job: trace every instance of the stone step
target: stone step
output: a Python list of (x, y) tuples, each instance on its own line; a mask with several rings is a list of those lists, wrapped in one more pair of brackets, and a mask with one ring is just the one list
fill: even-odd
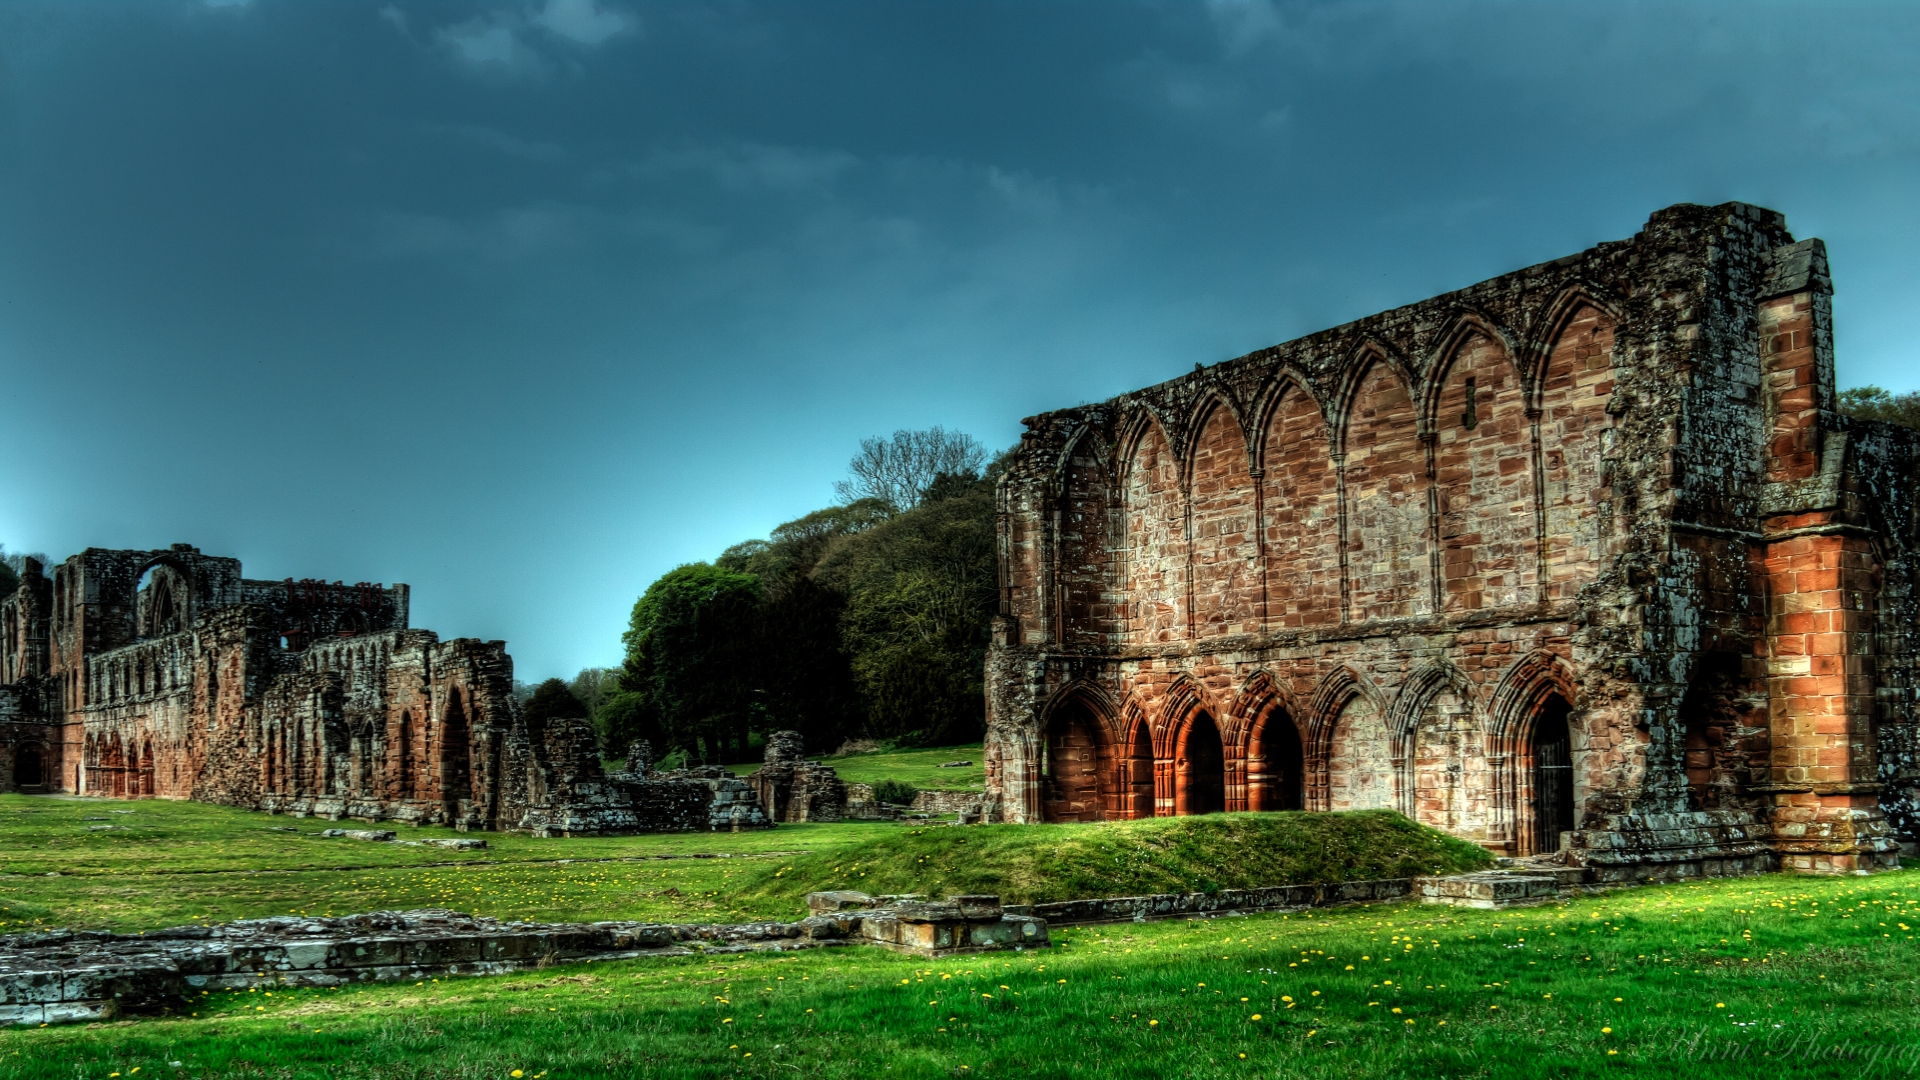
[(1445, 876), (1414, 878), (1415, 892), (1423, 903), (1486, 909), (1497, 909), (1546, 903), (1572, 894), (1585, 880), (1584, 868), (1569, 868), (1496, 870)]

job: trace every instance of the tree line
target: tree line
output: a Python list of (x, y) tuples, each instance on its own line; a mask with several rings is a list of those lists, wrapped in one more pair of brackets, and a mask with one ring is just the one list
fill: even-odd
[(998, 601), (994, 489), (1005, 459), (992, 459), (972, 436), (935, 428), (864, 440), (836, 492), (841, 501), (780, 525), (768, 537), (734, 544), (711, 561), (678, 566), (654, 581), (632, 608), (621, 668), (584, 670), (568, 684), (555, 679), (531, 690), (527, 706), (549, 716), (557, 708), (592, 717), (608, 754), (620, 756), (632, 739), (647, 738), (661, 755), (675, 751), (709, 762), (745, 759), (752, 736), (785, 729), (801, 731), (810, 747), (829, 750), (854, 737), (931, 746), (978, 739), (984, 731), (984, 658)]

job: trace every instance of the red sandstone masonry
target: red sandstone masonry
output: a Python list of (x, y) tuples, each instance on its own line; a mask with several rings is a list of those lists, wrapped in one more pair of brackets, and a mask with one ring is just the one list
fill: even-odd
[[(1751, 869), (1763, 858), (1729, 837), (1741, 815), (1788, 864), (1814, 870), (1885, 865), (1895, 844), (1888, 820), (1920, 824), (1920, 742), (1914, 718), (1915, 503), (1920, 437), (1833, 412), (1830, 285), (1819, 241), (1795, 242), (1774, 212), (1731, 204), (1661, 210), (1637, 236), (1227, 362), (1101, 404), (1034, 416), (1001, 490), (1008, 604), (988, 663), (990, 812), (1004, 820), (1085, 819), (1224, 808), (1389, 806), (1512, 855), (1563, 847), (1606, 854), (1611, 874)], [(1025, 597), (1056, 619), (1031, 619)]]

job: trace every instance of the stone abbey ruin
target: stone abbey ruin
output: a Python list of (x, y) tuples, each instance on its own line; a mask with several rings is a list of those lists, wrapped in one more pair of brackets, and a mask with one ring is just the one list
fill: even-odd
[[(1729, 204), (1666, 208), (1633, 237), (1270, 348), (1111, 400), (1032, 417), (1000, 490), (1001, 605), (987, 667), (987, 820), (1094, 821), (1238, 810), (1390, 808), (1508, 856), (1558, 855), (1598, 882), (1786, 868), (1836, 872), (1891, 866), (1920, 839), (1920, 730), (1915, 721), (1915, 547), (1920, 538), (1920, 433), (1837, 412), (1829, 268), (1820, 240), (1795, 241), (1777, 212)], [(872, 802), (778, 735), (761, 772), (743, 781), (718, 767), (658, 773), (637, 746), (627, 772), (606, 774), (585, 721), (531, 723), (513, 699), (505, 645), (409, 629), (406, 586), (243, 579), (239, 562), (177, 545), (155, 551), (86, 550), (47, 571), (30, 560), (17, 591), (0, 603), (0, 790), (181, 798), (294, 813), (567, 835), (840, 820)]]
[(987, 668), (989, 817), (1012, 822), (1105, 820), (1226, 810), (1390, 808), (1509, 856), (1559, 853), (1600, 881), (1785, 868), (1837, 872), (1888, 866), (1920, 836), (1914, 635), (1919, 433), (1837, 413), (1829, 267), (1820, 240), (1794, 241), (1779, 213), (1742, 204), (1662, 209), (1638, 235), (1222, 363), (1112, 400), (1032, 417), (1000, 494), (1002, 607)]
[(18, 590), (0, 606), (0, 790), (187, 799), (303, 815), (526, 831), (544, 835), (755, 828), (770, 824), (749, 785), (716, 767), (660, 773), (638, 758), (624, 774), (603, 774), (594, 732), (584, 718), (530, 722), (512, 696), (512, 663), (503, 641), (443, 640), (430, 631), (409, 629), (407, 586), (244, 579), (239, 562), (180, 544), (154, 551), (88, 549), (55, 567), (52, 576), (30, 559)]

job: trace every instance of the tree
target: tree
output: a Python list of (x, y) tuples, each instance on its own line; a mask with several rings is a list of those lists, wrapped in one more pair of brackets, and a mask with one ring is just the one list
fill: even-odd
[[(730, 751), (743, 757), (755, 712), (756, 612), (762, 593), (759, 578), (705, 563), (681, 565), (654, 582), (634, 606), (624, 641), (627, 651), (620, 686), (639, 698), (626, 704), (640, 720), (656, 723), (667, 745), (688, 750), (704, 760), (718, 761)], [(614, 745), (608, 748), (617, 753), (625, 747)]]
[(1912, 392), (1896, 395), (1874, 384), (1844, 390), (1840, 393), (1839, 408), (1844, 415), (1865, 419), (1885, 421), (1911, 428), (1920, 429), (1920, 392)]
[(590, 717), (618, 688), (619, 668), (583, 668), (567, 685), (568, 690), (589, 710), (582, 714)]
[(37, 553), (6, 552), (4, 546), (0, 544), (0, 599), (9, 596), (17, 589), (21, 576), (26, 572), (25, 562), (29, 559), (37, 560), (43, 567), (50, 562), (46, 555)]
[(562, 718), (586, 718), (589, 714), (587, 707), (569, 688), (568, 684), (557, 678), (550, 678), (539, 684), (524, 703), (522, 713), (530, 730), (543, 727), (548, 720)]
[(977, 478), (987, 460), (985, 449), (972, 436), (937, 426), (922, 430), (898, 430), (889, 438), (874, 437), (862, 440), (860, 451), (849, 464), (850, 478), (836, 483), (835, 491), (846, 504), (865, 499), (879, 500), (901, 512), (921, 504), (929, 486), (943, 473)]
[(992, 617), (998, 606), (993, 480), (945, 476), (929, 486), (938, 495), (862, 534), (824, 560), (815, 576), (844, 588), (848, 598), (842, 622), (842, 642), (866, 704), (867, 734), (926, 744), (971, 740), (984, 731), (984, 662)]

